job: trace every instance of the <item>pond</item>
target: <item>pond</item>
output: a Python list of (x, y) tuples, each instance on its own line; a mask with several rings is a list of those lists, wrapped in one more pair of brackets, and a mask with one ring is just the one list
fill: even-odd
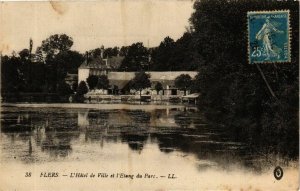
[[(230, 189), (291, 190), (296, 190), (298, 186), (298, 153), (296, 148), (285, 147), (285, 142), (281, 140), (280, 145), (269, 145), (265, 139), (252, 133), (251, 129), (247, 127), (233, 128), (207, 122), (199, 109), (193, 106), (175, 105), (137, 105), (113, 104), (4, 104), (1, 109), (1, 170), (2, 174), (0, 182), (17, 190), (91, 190), (97, 190), (101, 188), (105, 190), (154, 190), (158, 189), (167, 190), (226, 190)], [(273, 171), (276, 166), (281, 166), (284, 171), (284, 175), (281, 180), (276, 180), (273, 175)], [(26, 173), (30, 173), (30, 177), (25, 177)], [(91, 174), (95, 174), (95, 178), (90, 178)], [(281, 152), (287, 150), (295, 152)]]

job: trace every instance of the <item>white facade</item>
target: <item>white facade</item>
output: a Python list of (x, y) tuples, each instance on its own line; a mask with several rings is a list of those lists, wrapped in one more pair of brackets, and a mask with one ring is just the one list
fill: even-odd
[[(175, 86), (175, 79), (179, 76), (183, 74), (188, 74), (193, 80), (199, 72), (193, 71), (167, 71), (163, 72), (157, 71), (144, 72), (150, 75), (151, 88), (147, 88), (141, 91), (143, 95), (161, 95), (170, 96), (181, 95), (181, 96), (185, 95), (184, 91), (178, 90)], [(122, 90), (125, 85), (131, 80), (135, 77), (136, 72), (119, 72), (103, 71), (92, 68), (78, 68), (78, 82), (85, 81), (85, 82), (90, 75), (94, 75), (98, 76), (102, 75), (106, 73), (111, 87), (117, 86), (119, 90)], [(103, 95), (108, 94), (107, 90), (103, 92), (99, 90), (88, 92), (91, 94), (99, 95)], [(157, 93), (154, 89), (155, 86), (158, 82), (162, 84), (163, 90)], [(139, 95), (139, 91), (132, 90), (124, 94), (128, 93), (132, 95), (132, 94)], [(186, 93), (187, 95), (190, 93), (187, 89)], [(127, 91), (129, 90), (124, 90)]]
[[(199, 72), (193, 71), (169, 71), (161, 72), (151, 71), (145, 73), (150, 74), (150, 80), (153, 81), (158, 81), (160, 82), (170, 80), (176, 80), (174, 79), (182, 74), (188, 74), (193, 80), (198, 73)], [(108, 79), (111, 80), (126, 80), (128, 81), (134, 78), (136, 72), (108, 72), (107, 75)], [(96, 73), (90, 69), (86, 68), (79, 68), (78, 71), (78, 82), (82, 81), (86, 81), (86, 80), (89, 76), (90, 75), (94, 75), (98, 73)], [(99, 74), (105, 74), (100, 72), (99, 72)]]
[(79, 68), (78, 71), (78, 83), (82, 82), (80, 81), (85, 81), (86, 83), (86, 79), (89, 77), (90, 73), (90, 69), (84, 68)]

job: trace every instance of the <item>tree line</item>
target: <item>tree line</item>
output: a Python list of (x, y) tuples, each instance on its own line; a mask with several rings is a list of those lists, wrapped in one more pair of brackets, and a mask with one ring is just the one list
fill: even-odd
[(101, 47), (88, 51), (83, 54), (77, 51), (71, 50), (73, 43), (73, 38), (65, 34), (58, 34), (52, 35), (48, 38), (42, 41), (41, 45), (37, 47), (35, 53), (32, 53), (32, 48), (26, 48), (17, 53), (13, 52), (11, 56), (3, 55), (1, 61), (2, 63), (1, 78), (2, 93), (27, 92), (60, 93), (76, 91), (77, 84), (69, 88), (69, 91), (58, 92), (68, 87), (64, 80), (67, 73), (76, 74), (80, 65), (87, 59), (86, 55), (88, 55), (88, 59), (96, 58), (102, 55), (105, 59), (115, 56), (120, 56), (124, 57), (120, 67), (116, 70), (121, 71), (162, 71), (195, 70), (197, 65), (190, 52), (190, 49), (186, 47), (190, 42), (191, 33), (186, 33), (179, 40), (175, 41), (169, 37), (165, 38), (158, 47), (152, 48), (146, 48), (140, 41), (129, 46), (107, 48)]
[[(250, 144), (254, 142), (258, 143), (269, 144), (272, 151), (290, 155), (289, 151), (276, 151), (276, 145), (287, 141), (290, 149), (294, 152), (298, 150), (299, 139), (298, 135), (299, 87), (299, 4), (295, 1), (243, 0), (230, 1), (226, 0), (203, 0), (194, 2), (194, 11), (190, 19), (191, 24), (193, 29), (192, 36), (194, 44), (194, 49), (200, 57), (201, 61), (198, 66), (199, 72), (196, 78), (196, 91), (201, 92), (201, 97), (199, 105), (207, 118), (208, 119), (217, 123), (221, 123), (227, 127), (231, 127), (232, 131), (237, 137), (240, 136), (241, 128), (245, 129), (249, 129), (246, 141)], [(260, 72), (255, 64), (248, 64), (247, 48), (248, 44), (247, 15), (247, 11), (263, 11), (267, 10), (290, 10), (291, 44), (291, 63), (260, 64), (260, 68), (273, 91), (276, 97), (272, 96)]]

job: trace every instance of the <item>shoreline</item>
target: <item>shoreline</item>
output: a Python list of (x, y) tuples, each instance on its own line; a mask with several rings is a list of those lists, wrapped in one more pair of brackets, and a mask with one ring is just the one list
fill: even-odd
[(139, 109), (143, 110), (164, 109), (183, 109), (187, 107), (195, 109), (197, 109), (198, 108), (194, 106), (182, 105), (177, 105), (171, 104), (173, 105), (143, 104), (138, 104), (118, 103), (101, 103), (50, 103), (1, 103), (1, 108), (4, 107), (13, 107), (34, 108), (56, 108), (77, 109), (96, 109), (105, 110), (126, 109)]

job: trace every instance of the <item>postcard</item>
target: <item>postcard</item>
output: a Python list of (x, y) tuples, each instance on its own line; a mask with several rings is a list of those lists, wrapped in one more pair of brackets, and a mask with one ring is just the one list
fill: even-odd
[(237, 0), (113, 0), (77, 1), (0, 1), (1, 96), (0, 129), (0, 191), (41, 191), (158, 190), (175, 191), (214, 190), (299, 190), (299, 1)]

